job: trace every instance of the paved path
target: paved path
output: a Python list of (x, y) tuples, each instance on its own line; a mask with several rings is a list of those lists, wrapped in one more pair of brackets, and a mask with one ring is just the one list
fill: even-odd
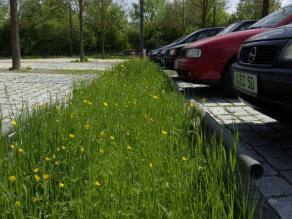
[(16, 115), (20, 112), (22, 108), (26, 107), (30, 108), (39, 103), (49, 102), (50, 98), (54, 99), (62, 97), (71, 94), (72, 87), (75, 81), (80, 80), (88, 79), (93, 77), (96, 75), (82, 75), (80, 76), (68, 74), (51, 74), (23, 73), (0, 73), (0, 101), (2, 118), (7, 118)]
[[(284, 125), (269, 117), (264, 115), (241, 102), (237, 99), (226, 96), (218, 89), (207, 86), (177, 81), (176, 84), (186, 93), (188, 98), (197, 100), (215, 119), (223, 127), (232, 131), (236, 129), (239, 131), (239, 140), (251, 154), (253, 158), (261, 162), (264, 167), (265, 171), (264, 177), (255, 183), (263, 196), (262, 204), (266, 212), (271, 210), (268, 215), (262, 217), (265, 218), (270, 218), (272, 214), (275, 218), (292, 219), (292, 131), (292, 127)], [(165, 71), (167, 75), (177, 80), (177, 76), (175, 72), (171, 71)]]
[[(89, 59), (88, 62), (83, 63), (75, 62), (73, 62), (79, 59), (77, 58), (47, 58), (45, 59), (22, 59), (21, 62), (22, 68), (41, 69), (67, 69), (88, 70), (104, 70), (109, 68), (117, 64), (125, 61), (126, 60), (118, 59), (107, 59), (103, 60), (99, 59)], [(9, 59), (0, 59), (0, 69), (7, 69), (11, 67), (11, 60)]]
[[(79, 80), (86, 80), (99, 76), (95, 70), (102, 71), (110, 68), (117, 64), (126, 61), (124, 60), (99, 60), (89, 59), (90, 62), (82, 63), (70, 62), (75, 59), (65, 58), (55, 58), (53, 59), (28, 59), (22, 60), (22, 68), (28, 68), (33, 69), (28, 72), (22, 71), (11, 72), (7, 70), (11, 65), (11, 60), (5, 59), (0, 59), (0, 115), (2, 119), (2, 125), (1, 132), (5, 134), (9, 133), (10, 127), (10, 117), (17, 117), (23, 108), (30, 109), (39, 104), (45, 103), (51, 100), (60, 99), (71, 94), (74, 83)], [(88, 74), (83, 74), (79, 75), (73, 74), (53, 74), (56, 72), (63, 72), (61, 70), (69, 70), (67, 69), (82, 70), (87, 70)], [(91, 71), (96, 74), (90, 74)]]

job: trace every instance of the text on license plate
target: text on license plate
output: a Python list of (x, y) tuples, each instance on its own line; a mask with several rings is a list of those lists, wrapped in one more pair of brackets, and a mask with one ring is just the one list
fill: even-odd
[(234, 81), (235, 87), (240, 89), (240, 90), (249, 92), (255, 94), (259, 93), (258, 92), (257, 80), (257, 76), (255, 75), (250, 74), (236, 71), (234, 73)]

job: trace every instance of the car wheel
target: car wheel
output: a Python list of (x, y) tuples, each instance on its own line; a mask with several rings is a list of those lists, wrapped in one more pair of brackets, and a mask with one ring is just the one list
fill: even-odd
[(225, 92), (229, 95), (235, 95), (235, 91), (233, 87), (233, 82), (232, 78), (233, 80), (232, 72), (233, 74), (232, 69), (232, 64), (235, 62), (232, 62), (227, 65), (225, 69), (222, 76), (221, 83), (222, 86)]

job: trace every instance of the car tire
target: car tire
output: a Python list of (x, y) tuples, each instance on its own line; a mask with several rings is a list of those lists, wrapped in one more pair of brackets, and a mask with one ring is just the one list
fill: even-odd
[(221, 80), (221, 84), (223, 88), (226, 93), (226, 94), (230, 95), (235, 96), (235, 88), (234, 90), (233, 85), (232, 78), (233, 80), (232, 64), (235, 62), (231, 62), (225, 67)]

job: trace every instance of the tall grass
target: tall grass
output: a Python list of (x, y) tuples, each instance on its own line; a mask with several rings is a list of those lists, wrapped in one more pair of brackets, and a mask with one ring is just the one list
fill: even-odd
[(88, 86), (78, 85), (74, 91), (74, 95), (67, 107), (63, 104), (49, 107), (45, 105), (35, 109), (30, 115), (26, 115), (13, 122), (16, 130), (16, 135), (13, 144), (8, 144), (5, 138), (1, 138), (0, 157), (0, 218), (6, 218), (168, 218), (240, 218), (252, 217), (253, 212), (246, 209), (244, 202), (240, 200), (234, 174), (236, 167), (236, 158), (232, 153), (229, 160), (222, 146), (216, 142), (206, 143), (201, 130), (190, 128), (191, 112), (185, 105), (185, 99), (169, 87), (165, 79), (154, 65), (146, 61), (133, 60), (105, 73), (103, 77), (94, 81)]

